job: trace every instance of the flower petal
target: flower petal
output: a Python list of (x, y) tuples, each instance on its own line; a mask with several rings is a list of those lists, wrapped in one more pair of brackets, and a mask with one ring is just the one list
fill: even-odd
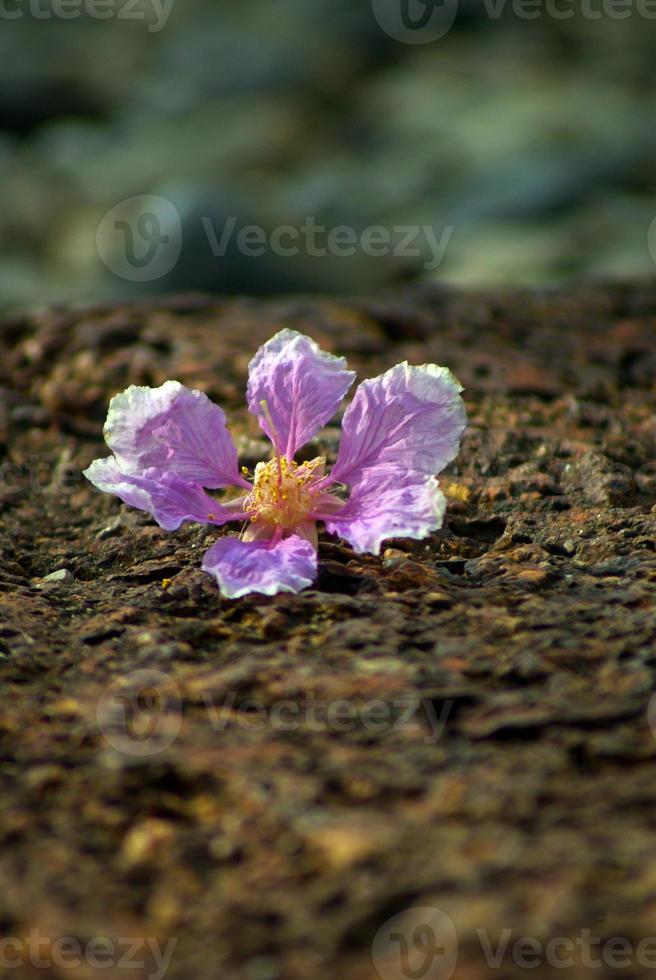
[(315, 548), (306, 540), (296, 534), (274, 543), (260, 540), (247, 541), (231, 536), (221, 537), (204, 556), (202, 568), (216, 577), (222, 594), (229, 598), (238, 598), (251, 593), (275, 594), (279, 592), (297, 592), (311, 584), (317, 573), (317, 554)]
[(347, 360), (322, 351), (312, 339), (295, 331), (284, 329), (262, 346), (250, 362), (247, 394), (249, 410), (258, 418), (261, 426), (279, 451), (291, 459), (298, 448), (310, 440), (334, 415), (355, 377), (355, 373), (345, 369)]
[(467, 422), (464, 404), (460, 394), (462, 387), (448, 369), (430, 364), (415, 367), (403, 362), (380, 376), (363, 382), (358, 388), (351, 404), (345, 412), (342, 427), (343, 433), (337, 459), (331, 474), (333, 480), (355, 486), (372, 467), (381, 472), (393, 467), (417, 475), (433, 475), (438, 473), (457, 455), (461, 437)]
[(244, 515), (241, 506), (242, 500), (232, 501), (226, 506), (214, 500), (199, 487), (189, 484), (176, 475), (149, 468), (140, 475), (122, 473), (113, 457), (94, 460), (84, 473), (87, 479), (100, 490), (114, 494), (127, 504), (150, 513), (161, 527), (167, 530), (176, 530), (184, 520), (199, 523), (221, 525), (231, 520), (244, 520)]
[(195, 483), (208, 488), (217, 488), (245, 483), (238, 470), (236, 449), (227, 428), (224, 412), (202, 392), (186, 388), (177, 381), (167, 381), (158, 388), (131, 386), (111, 399), (104, 429), (105, 440), (114, 453), (121, 472), (137, 474), (153, 467), (176, 475), (189, 483)]
[(338, 513), (324, 518), (326, 528), (329, 532), (340, 536), (349, 542), (356, 552), (368, 552), (379, 555), (382, 542), (388, 538), (399, 537), (422, 539), (431, 532), (441, 527), (446, 509), (446, 499), (439, 489), (437, 480), (433, 477), (417, 476), (400, 470), (388, 473), (386, 481), (382, 485), (377, 471), (370, 470), (352, 492), (348, 501)]

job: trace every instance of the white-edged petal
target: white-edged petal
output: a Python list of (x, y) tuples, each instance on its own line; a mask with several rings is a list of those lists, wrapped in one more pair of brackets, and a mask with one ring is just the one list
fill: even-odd
[(167, 381), (158, 388), (131, 386), (111, 399), (104, 429), (105, 440), (114, 453), (121, 472), (137, 474), (151, 467), (174, 474), (190, 483), (196, 483), (207, 488), (218, 488), (245, 483), (238, 470), (236, 449), (227, 428), (224, 411), (212, 402), (203, 392), (187, 388), (177, 381)]
[(342, 437), (336, 462), (330, 475), (336, 481), (355, 487), (368, 471), (375, 468), (383, 481), (387, 470), (395, 468), (417, 475), (436, 475), (457, 455), (461, 438), (467, 423), (465, 407), (461, 396), (462, 386), (447, 368), (431, 364), (412, 366), (404, 361), (378, 377), (362, 382), (344, 416), (342, 427)]
[(310, 542), (299, 536), (293, 535), (276, 542), (261, 540), (248, 541), (228, 535), (219, 539), (204, 556), (202, 568), (216, 578), (221, 592), (225, 597), (235, 599), (253, 593), (272, 595), (281, 592), (298, 592), (312, 583), (317, 573), (317, 552)]
[(363, 479), (352, 492), (348, 501), (337, 514), (324, 517), (326, 530), (347, 540), (356, 552), (379, 554), (382, 543), (389, 538), (405, 538), (422, 539), (442, 526), (446, 507), (446, 500), (439, 488), (437, 480), (433, 477), (410, 475), (402, 471), (389, 473), (385, 482), (381, 482), (375, 471), (369, 471), (367, 478)]
[(346, 360), (321, 350), (314, 340), (296, 331), (284, 328), (260, 348), (249, 364), (249, 379), (247, 391), (248, 406), (278, 450), (290, 459), (299, 448), (310, 440), (334, 415), (355, 377), (356, 373), (346, 370)]

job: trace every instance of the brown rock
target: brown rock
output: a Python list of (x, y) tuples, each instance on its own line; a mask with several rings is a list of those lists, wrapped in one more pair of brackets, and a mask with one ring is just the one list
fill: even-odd
[[(479, 294), (424, 287), (370, 300), (170, 298), (126, 307), (31, 311), (0, 324), (0, 437), (7, 442), (0, 491), (0, 734), (3, 786), (0, 802), (0, 869), (6, 935), (22, 936), (38, 925), (52, 947), (58, 937), (131, 936), (177, 940), (167, 980), (271, 976), (292, 980), (374, 980), (372, 942), (389, 918), (423, 906), (443, 910), (457, 927), (459, 955), (454, 979), (489, 977), (481, 950), (481, 929), (496, 947), (505, 928), (545, 945), (553, 937), (622, 937), (633, 946), (653, 934), (656, 689), (656, 511), (654, 389), (656, 285), (623, 285), (558, 292)], [(246, 466), (255, 465), (264, 447), (244, 402), (247, 363), (258, 346), (284, 324), (306, 331), (335, 353), (345, 353), (363, 378), (405, 359), (447, 364), (465, 384), (470, 426), (460, 455), (439, 479), (449, 502), (445, 527), (422, 542), (390, 540), (382, 557), (355, 555), (346, 544), (322, 533), (318, 581), (302, 594), (226, 602), (200, 567), (201, 556), (221, 532), (189, 525), (171, 534), (83, 482), (78, 472), (106, 450), (100, 436), (108, 398), (131, 383), (156, 385), (171, 377), (201, 387), (225, 407)], [(310, 448), (334, 460), (339, 432), (335, 424)], [(60, 586), (40, 588), (44, 577), (63, 568), (75, 578)], [(509, 952), (498, 976), (525, 978)], [(542, 961), (531, 976), (546, 980), (554, 971)], [(631, 976), (649, 975), (633, 960)], [(139, 687), (140, 670), (156, 680)], [(60, 478), (70, 464), (78, 479)]]

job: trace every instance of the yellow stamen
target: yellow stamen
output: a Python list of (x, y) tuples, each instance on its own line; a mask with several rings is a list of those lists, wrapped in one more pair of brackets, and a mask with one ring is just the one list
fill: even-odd
[(309, 462), (298, 464), (279, 454), (271, 461), (259, 463), (255, 469), (253, 489), (244, 503), (244, 510), (252, 512), (252, 520), (283, 528), (293, 528), (307, 520), (307, 516), (314, 508), (317, 495), (312, 486), (322, 476), (326, 458), (319, 457)]

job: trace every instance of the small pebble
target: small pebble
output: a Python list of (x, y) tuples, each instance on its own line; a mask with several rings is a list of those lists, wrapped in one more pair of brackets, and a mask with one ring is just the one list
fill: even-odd
[(55, 571), (43, 577), (38, 584), (38, 587), (42, 587), (50, 585), (63, 584), (71, 584), (75, 579), (74, 575), (69, 570), (64, 568)]
[(394, 548), (387, 548), (383, 553), (383, 559), (382, 563), (384, 567), (393, 568), (398, 566), (408, 559), (407, 553)]
[(433, 608), (446, 608), (453, 605), (453, 601), (447, 593), (436, 591), (425, 593), (424, 599), (427, 605)]
[(122, 533), (123, 528), (122, 515), (119, 515), (109, 524), (104, 527), (96, 534), (96, 538), (100, 540), (104, 540), (118, 535)]

